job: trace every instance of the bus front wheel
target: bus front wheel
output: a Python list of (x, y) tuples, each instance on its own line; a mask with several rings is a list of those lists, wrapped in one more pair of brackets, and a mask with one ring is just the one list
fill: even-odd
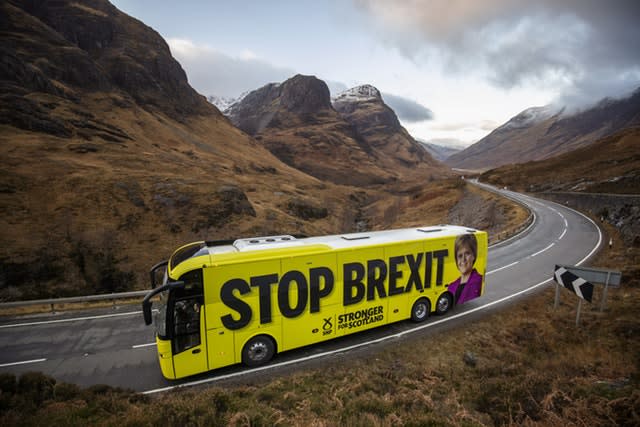
[(427, 319), (429, 315), (430, 309), (430, 304), (428, 300), (423, 298), (415, 302), (412, 308), (411, 313), (411, 317), (412, 321), (417, 322), (421, 322)]
[(436, 312), (438, 315), (442, 315), (446, 313), (451, 308), (452, 304), (452, 298), (450, 294), (448, 293), (443, 293), (438, 299), (436, 305)]
[(267, 363), (273, 356), (275, 352), (275, 347), (274, 343), (270, 337), (263, 335), (262, 335), (251, 338), (245, 345), (242, 352), (242, 360), (244, 364), (250, 367), (255, 367)]

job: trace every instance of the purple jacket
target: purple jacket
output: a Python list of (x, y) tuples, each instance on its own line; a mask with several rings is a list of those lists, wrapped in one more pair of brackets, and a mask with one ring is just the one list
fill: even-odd
[(448, 289), (454, 296), (454, 304), (460, 304), (480, 296), (482, 285), (482, 276), (474, 269), (473, 269), (466, 284), (460, 285), (460, 278), (448, 285)]

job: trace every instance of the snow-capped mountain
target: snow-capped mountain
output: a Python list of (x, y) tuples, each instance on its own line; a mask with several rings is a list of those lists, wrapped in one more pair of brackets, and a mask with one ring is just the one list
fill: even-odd
[(332, 98), (332, 103), (351, 102), (359, 102), (371, 100), (381, 100), (382, 98), (380, 93), (377, 88), (371, 85), (366, 84), (359, 86), (343, 91), (336, 96)]
[(528, 108), (512, 118), (507, 122), (496, 130), (502, 129), (503, 130), (520, 129), (527, 128), (550, 118), (558, 114), (562, 113), (562, 108), (550, 105), (545, 106)]
[(231, 105), (237, 101), (237, 98), (227, 97), (221, 97), (214, 95), (210, 95), (206, 97), (210, 103), (216, 106), (220, 111), (224, 113), (224, 111), (228, 109)]
[(606, 99), (586, 109), (570, 113), (558, 107), (542, 107), (530, 108), (520, 113), (476, 143), (462, 151), (447, 158), (446, 163), (452, 167), (471, 169), (488, 169), (511, 163), (521, 163), (534, 160), (542, 160), (586, 146), (602, 138), (624, 129), (640, 125), (640, 87), (625, 99)]
[(223, 112), (235, 126), (252, 136), (284, 162), (314, 177), (340, 184), (366, 186), (401, 181), (412, 177), (444, 174), (446, 169), (442, 164), (435, 162), (424, 148), (414, 140), (400, 124), (394, 112), (383, 102), (379, 91), (371, 85), (360, 86), (340, 93), (332, 102), (329, 90), (325, 82), (313, 76), (297, 75), (281, 83), (271, 83), (249, 93), (240, 101), (226, 108)]
[(244, 97), (248, 95), (251, 91), (245, 91), (237, 97), (227, 97), (212, 95), (207, 96), (207, 100), (212, 104), (216, 106), (223, 114), (228, 115), (230, 109), (236, 104), (242, 101)]

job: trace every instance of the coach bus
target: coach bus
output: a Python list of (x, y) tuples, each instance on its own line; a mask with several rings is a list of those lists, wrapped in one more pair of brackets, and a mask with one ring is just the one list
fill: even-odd
[(266, 363), (277, 353), (403, 320), (424, 321), (431, 313), (444, 314), (453, 306), (483, 295), (487, 257), (487, 233), (465, 227), (443, 225), (439, 226), (304, 238), (297, 238), (287, 235), (223, 241), (205, 241), (188, 244), (176, 250), (169, 259), (154, 266), (150, 271), (152, 291), (147, 294), (142, 304), (145, 324), (155, 323), (158, 358), (163, 375), (169, 379), (176, 379), (237, 363), (256, 366)]

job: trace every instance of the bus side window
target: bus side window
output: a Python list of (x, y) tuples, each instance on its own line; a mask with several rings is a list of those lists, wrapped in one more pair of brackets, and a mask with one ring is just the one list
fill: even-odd
[(174, 353), (179, 353), (199, 345), (201, 341), (200, 336), (200, 304), (197, 298), (187, 298), (175, 302), (174, 309)]
[(180, 279), (186, 284), (184, 288), (176, 290), (173, 314), (173, 352), (176, 354), (194, 347), (201, 344), (200, 327), (200, 308), (203, 303), (202, 270), (195, 270), (184, 274)]

